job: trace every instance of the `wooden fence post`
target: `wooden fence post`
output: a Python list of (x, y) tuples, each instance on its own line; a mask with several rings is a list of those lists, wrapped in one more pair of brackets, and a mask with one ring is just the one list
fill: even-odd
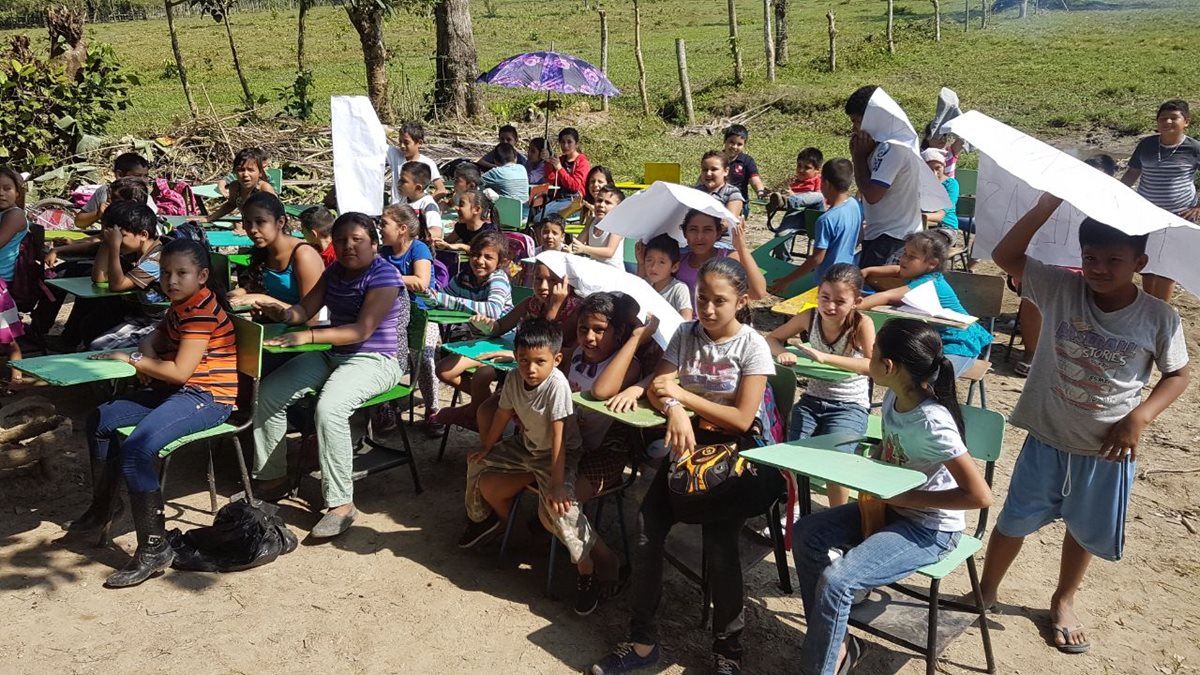
[(969, 28), (970, 10), (970, 0), (964, 0), (964, 32), (967, 32)]
[[(607, 76), (608, 70), (608, 24), (605, 10), (599, 10), (600, 28), (600, 66), (603, 73)], [(602, 105), (601, 110), (606, 113), (609, 109), (609, 97), (605, 96), (602, 100)]]
[(638, 69), (639, 77), (639, 91), (643, 113), (646, 117), (650, 115), (650, 109), (647, 88), (646, 68), (641, 45), (641, 31), (640, 4), (638, 0), (633, 0), (634, 18), (634, 39), (635, 57)]
[(740, 50), (735, 0), (727, 0), (727, 6), (729, 37), (728, 39), (734, 63), (734, 84), (740, 85), (744, 82), (742, 57)]
[(763, 38), (766, 61), (768, 81), (775, 82), (776, 78), (775, 63), (775, 47), (772, 32), (771, 0), (763, 0)]
[(987, 27), (988, 9), (988, 0), (981, 0), (981, 29), (985, 29)]
[(829, 43), (828, 61), (830, 72), (836, 72), (836, 38), (837, 32), (835, 24), (835, 14), (830, 10), (827, 14)]
[(940, 42), (941, 38), (941, 23), (940, 4), (940, 0), (931, 0), (934, 7), (935, 21), (935, 41)]
[(686, 114), (689, 126), (695, 126), (695, 116), (692, 97), (687, 69), (685, 43), (683, 38), (676, 38), (676, 48), (680, 83), (685, 107)]
[(887, 45), (889, 54), (895, 54), (894, 29), (894, 0), (887, 0), (887, 20), (886, 29)]

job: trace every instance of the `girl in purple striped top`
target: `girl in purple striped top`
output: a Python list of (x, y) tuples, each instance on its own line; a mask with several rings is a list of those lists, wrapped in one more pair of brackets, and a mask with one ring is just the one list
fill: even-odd
[(292, 331), (266, 341), (268, 345), (291, 347), (312, 344), (331, 344), (329, 351), (304, 351), (266, 377), (261, 386), (254, 426), (256, 497), (275, 501), (289, 494), (293, 483), (287, 476), (286, 444), (287, 408), (308, 393), (319, 390), (315, 416), (324, 497), (328, 510), (310, 534), (318, 539), (344, 533), (358, 514), (353, 502), (352, 458), (353, 454), (349, 417), (366, 401), (396, 386), (401, 381), (406, 355), (398, 353), (398, 335), (407, 331), (409, 300), (397, 268), (377, 255), (380, 234), (372, 217), (353, 212), (341, 215), (333, 225), (332, 234), (337, 261), (328, 267), (314, 288), (297, 304), (287, 308), (263, 304), (255, 306), (267, 319), (301, 327), (324, 306), (329, 308), (330, 325)]

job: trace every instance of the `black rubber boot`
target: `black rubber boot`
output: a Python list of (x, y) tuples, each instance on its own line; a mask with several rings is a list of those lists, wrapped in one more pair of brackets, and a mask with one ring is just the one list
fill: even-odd
[(112, 521), (123, 511), (123, 504), (119, 496), (118, 481), (120, 476), (118, 459), (100, 459), (92, 457), (90, 461), (92, 484), (92, 502), (88, 509), (78, 518), (68, 523), (66, 529), (72, 533), (83, 533), (108, 528)]
[(106, 588), (121, 588), (137, 585), (169, 567), (174, 559), (174, 552), (166, 538), (164, 510), (164, 503), (160, 491), (144, 493), (130, 493), (131, 508), (138, 542), (137, 549), (131, 561), (124, 569), (109, 576), (105, 583)]

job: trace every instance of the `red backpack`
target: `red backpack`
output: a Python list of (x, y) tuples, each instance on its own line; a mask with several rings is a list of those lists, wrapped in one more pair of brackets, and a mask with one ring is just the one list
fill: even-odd
[(161, 177), (154, 179), (154, 191), (153, 198), (159, 215), (195, 215), (199, 213), (196, 200), (190, 186), (185, 182), (179, 181), (172, 187), (166, 179)]

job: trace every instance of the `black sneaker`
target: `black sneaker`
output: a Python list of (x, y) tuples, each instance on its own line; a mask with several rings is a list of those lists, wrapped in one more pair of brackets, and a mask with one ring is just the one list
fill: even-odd
[(619, 571), (617, 580), (602, 582), (603, 586), (601, 593), (601, 600), (607, 600), (612, 599), (621, 593), (628, 586), (631, 576), (631, 569), (629, 565), (621, 565)]
[(719, 654), (713, 654), (713, 671), (715, 675), (740, 675), (741, 671), (739, 662)]
[(638, 655), (634, 649), (633, 644), (628, 641), (617, 645), (612, 652), (606, 655), (599, 661), (591, 666), (589, 673), (593, 675), (616, 675), (631, 672), (638, 669), (652, 666), (658, 662), (660, 653), (660, 648), (656, 644), (651, 652), (645, 657)]
[(598, 580), (594, 574), (590, 575), (579, 574), (577, 580), (577, 589), (575, 603), (575, 612), (581, 616), (589, 615), (597, 608), (600, 600), (603, 583)]
[(488, 518), (481, 522), (469, 522), (465, 530), (458, 543), (459, 547), (465, 549), (471, 548), (487, 540), (499, 530), (501, 522), (496, 514), (492, 513)]

